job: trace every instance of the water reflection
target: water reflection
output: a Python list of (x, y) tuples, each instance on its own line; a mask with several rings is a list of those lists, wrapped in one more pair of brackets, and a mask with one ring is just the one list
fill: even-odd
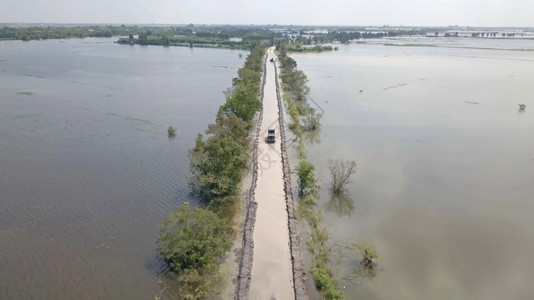
[(361, 278), (374, 279), (378, 273), (379, 269), (375, 266), (370, 266), (365, 264), (363, 260), (362, 260), (359, 266), (353, 271), (353, 276)]
[[(379, 267), (384, 266), (384, 270), (377, 272), (355, 272), (353, 281), (342, 279), (339, 284), (359, 284), (343, 290), (347, 299), (534, 299), (534, 261), (530, 258), (534, 248), (533, 194), (534, 167), (532, 131), (534, 120), (519, 110), (518, 104), (523, 103), (530, 107), (530, 84), (534, 62), (533, 52), (492, 50), (409, 47), (381, 47), (359, 44), (342, 46), (343, 51), (318, 55), (296, 53), (293, 57), (310, 80), (309, 84), (314, 98), (329, 99), (327, 112), (322, 119), (321, 143), (308, 148), (308, 160), (316, 165), (316, 173), (326, 175), (329, 171), (324, 159), (333, 156), (357, 160), (361, 166), (356, 181), (347, 188), (359, 204), (350, 217), (340, 218), (335, 209), (343, 207), (341, 199), (332, 199), (327, 185), (322, 184), (321, 197), (332, 211), (324, 214), (332, 241), (368, 242), (376, 246), (380, 253)], [(340, 259), (336, 277), (344, 278), (359, 268), (360, 260), (356, 252)], [(515, 48), (517, 41), (487, 41), (505, 48)], [(360, 273), (371, 276), (373, 280), (360, 281)], [(525, 48), (534, 47), (533, 41), (521, 41)], [(464, 39), (474, 46), (486, 42)], [(392, 90), (383, 88), (408, 83)]]
[(326, 204), (326, 210), (334, 212), (341, 217), (345, 216), (349, 217), (353, 214), (355, 207), (354, 202), (351, 197), (350, 193), (347, 191), (345, 191), (340, 194), (336, 194), (332, 193), (330, 199)]
[[(0, 46), (2, 74), (0, 88), (0, 238), (0, 299), (152, 299), (161, 289), (156, 280), (160, 279), (155, 246), (159, 222), (175, 207), (186, 201), (197, 203), (190, 197), (187, 176), (189, 172), (187, 153), (198, 132), (202, 132), (213, 119), (224, 98), (220, 91), (230, 85), (236, 69), (244, 63), (233, 50), (148, 47), (121, 47), (113, 43), (113, 39), (88, 39), (33, 41), (29, 43), (18, 41), (1, 41)], [(166, 132), (170, 124), (177, 129), (177, 138), (169, 139)], [(223, 64), (229, 69), (209, 67)]]
[(333, 271), (335, 275), (335, 277), (340, 279), (340, 287), (345, 288), (359, 285), (366, 280), (372, 280), (383, 270), (375, 260), (371, 263), (362, 256), (360, 251), (358, 245), (351, 241), (345, 241), (341, 242), (338, 242), (331, 246), (331, 260), (334, 267)]
[(307, 144), (312, 145), (321, 143), (320, 134), (321, 134), (321, 130), (319, 127), (318, 129), (312, 130), (304, 130), (302, 136), (302, 141)]

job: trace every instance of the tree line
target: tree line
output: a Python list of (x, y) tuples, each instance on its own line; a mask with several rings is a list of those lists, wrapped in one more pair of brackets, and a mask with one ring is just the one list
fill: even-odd
[[(147, 45), (205, 47), (211, 47), (241, 49), (252, 49), (260, 42), (266, 40), (270, 42), (281, 41), (285, 43), (289, 52), (310, 52), (331, 51), (336, 49), (322, 44), (336, 42), (347, 43), (353, 40), (369, 38), (374, 38), (398, 36), (424, 35), (427, 30), (420, 29), (404, 30), (369, 31), (364, 28), (356, 27), (324, 27), (322, 31), (315, 31), (311, 28), (293, 28), (293, 26), (259, 25), (189, 25), (160, 26), (154, 25), (149, 26), (143, 25), (98, 25), (68, 26), (8, 26), (0, 27), (0, 39), (22, 40), (26, 41), (31, 40), (122, 36), (130, 36), (134, 44)], [(315, 47), (304, 47), (313, 45)]]
[(81, 38), (94, 37), (110, 37), (114, 36), (127, 35), (131, 32), (135, 31), (134, 27), (120, 26), (114, 26), (110, 25), (108, 26), (60, 26), (40, 26), (18, 27), (0, 27), (0, 39), (23, 40), (23, 41), (49, 39)]

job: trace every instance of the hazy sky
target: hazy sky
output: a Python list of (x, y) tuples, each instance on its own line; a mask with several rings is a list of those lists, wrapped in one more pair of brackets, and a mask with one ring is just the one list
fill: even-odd
[(0, 0), (0, 23), (12, 22), (19, 23), (31, 22), (80, 23), (170, 23), (177, 24), (184, 23), (227, 24), (266, 24), (377, 25), (460, 25), (483, 26), (534, 26), (534, 0), (356, 0), (274, 0), (268, 1), (248, 0), (90, 0)]

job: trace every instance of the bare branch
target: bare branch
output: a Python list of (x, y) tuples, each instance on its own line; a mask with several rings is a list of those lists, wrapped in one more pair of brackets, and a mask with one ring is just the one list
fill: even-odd
[(356, 172), (356, 167), (357, 165), (355, 161), (349, 161), (329, 160), (328, 163), (331, 175), (332, 191), (335, 195), (341, 195), (344, 191), (345, 186), (352, 181), (350, 180), (350, 176)]

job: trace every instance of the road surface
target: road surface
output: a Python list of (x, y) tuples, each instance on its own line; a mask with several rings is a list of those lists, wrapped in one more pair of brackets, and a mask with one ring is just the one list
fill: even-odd
[[(291, 255), (289, 243), (288, 215), (286, 208), (280, 138), (279, 121), (279, 109), (276, 95), (275, 64), (269, 61), (275, 57), (274, 48), (270, 48), (267, 54), (266, 79), (263, 102), (263, 118), (260, 128), (260, 140), (258, 146), (258, 177), (255, 192), (255, 200), (258, 204), (253, 235), (254, 249), (250, 288), (250, 299), (295, 299), (293, 281)], [(268, 129), (275, 129), (277, 142), (270, 144), (265, 143)]]

